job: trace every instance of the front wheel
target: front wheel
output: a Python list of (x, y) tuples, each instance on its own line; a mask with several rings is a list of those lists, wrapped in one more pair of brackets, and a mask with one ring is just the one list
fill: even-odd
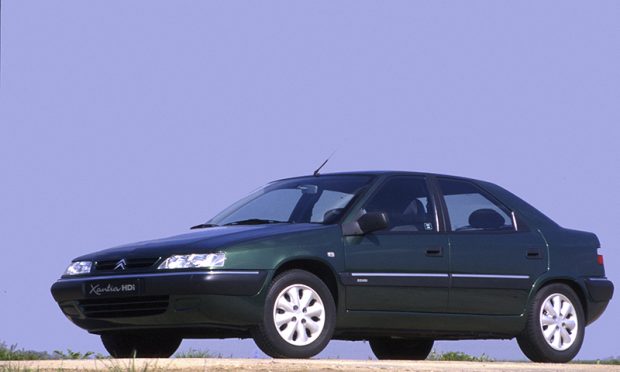
[(266, 354), (275, 358), (309, 358), (321, 352), (329, 342), (334, 331), (336, 311), (333, 297), (329, 289), (322, 280), (309, 272), (295, 269), (283, 273), (277, 276), (271, 284), (265, 301), (263, 318), (261, 322), (253, 331), (253, 337), (258, 347)]
[(525, 355), (534, 362), (558, 363), (568, 362), (574, 358), (580, 349), (584, 338), (585, 328), (584, 314), (580, 300), (571, 288), (563, 284), (558, 283), (543, 287), (535, 296), (527, 312), (527, 322), (525, 330), (517, 338), (518, 344)]
[(102, 343), (111, 356), (115, 358), (167, 358), (173, 355), (180, 345), (182, 339), (173, 335), (145, 333), (146, 334), (108, 333), (101, 335)]
[(419, 360), (425, 360), (431, 352), (434, 342), (433, 340), (421, 339), (401, 339), (379, 338), (369, 340), (370, 346), (377, 359)]

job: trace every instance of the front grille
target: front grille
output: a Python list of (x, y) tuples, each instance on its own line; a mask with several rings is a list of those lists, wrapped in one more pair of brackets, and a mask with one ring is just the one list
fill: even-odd
[(156, 315), (164, 313), (167, 309), (169, 304), (169, 300), (168, 296), (152, 296), (148, 297), (143, 297), (122, 298), (104, 299), (92, 299), (79, 301), (79, 304), (85, 316), (92, 318), (105, 318), (134, 317)]
[[(149, 258), (133, 258), (125, 259), (125, 270), (148, 268), (154, 265), (159, 259), (159, 257), (153, 257)], [(95, 271), (113, 271), (121, 259), (117, 259), (115, 260), (96, 261), (95, 266)]]

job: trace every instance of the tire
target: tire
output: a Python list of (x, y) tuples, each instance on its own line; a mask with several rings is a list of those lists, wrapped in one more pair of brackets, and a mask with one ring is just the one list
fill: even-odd
[(154, 334), (150, 333), (140, 334), (114, 333), (101, 334), (102, 343), (107, 351), (115, 358), (167, 358), (173, 355), (178, 348), (182, 340), (180, 337), (163, 334)]
[(321, 352), (330, 341), (334, 331), (336, 318), (336, 309), (333, 297), (329, 289), (322, 280), (310, 273), (302, 270), (294, 269), (278, 275), (271, 283), (267, 294), (261, 323), (253, 331), (253, 338), (258, 347), (266, 354), (274, 358), (309, 358)]
[(580, 350), (585, 334), (585, 321), (583, 307), (578, 297), (572, 289), (566, 285), (557, 283), (543, 287), (535, 296), (526, 313), (526, 326), (523, 332), (517, 337), (517, 341), (523, 353), (532, 361), (546, 363), (566, 363), (573, 359)]
[(402, 339), (380, 338), (375, 339), (370, 339), (369, 342), (371, 349), (377, 358), (378, 359), (415, 360), (423, 360), (427, 358), (431, 351), (435, 340), (421, 339)]

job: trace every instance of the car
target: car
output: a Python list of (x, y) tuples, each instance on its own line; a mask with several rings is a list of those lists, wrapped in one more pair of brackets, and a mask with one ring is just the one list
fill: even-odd
[(75, 258), (50, 290), (65, 316), (76, 325), (99, 337), (112, 357), (170, 357), (185, 338), (252, 338), (264, 353), (275, 358), (309, 358), (321, 352), (331, 340), (367, 340), (377, 359), (425, 360), (437, 340), (486, 339), (516, 339), (525, 356), (535, 362), (568, 362), (577, 354), (583, 342), (585, 327), (601, 316), (613, 295), (613, 283), (606, 278), (599, 240), (595, 234), (564, 228), (518, 197), (496, 184), (462, 177), (413, 172), (382, 171), (321, 174), (278, 180), (262, 187), (189, 232), (176, 236), (120, 246)]

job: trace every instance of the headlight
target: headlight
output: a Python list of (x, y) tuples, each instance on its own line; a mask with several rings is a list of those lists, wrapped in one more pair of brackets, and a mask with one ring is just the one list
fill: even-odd
[(90, 261), (81, 261), (77, 262), (74, 262), (69, 265), (64, 274), (65, 275), (77, 275), (90, 273), (92, 266), (92, 262)]
[(204, 268), (223, 267), (226, 259), (225, 253), (221, 252), (220, 253), (208, 254), (175, 255), (168, 258), (159, 265), (158, 269), (179, 269)]

